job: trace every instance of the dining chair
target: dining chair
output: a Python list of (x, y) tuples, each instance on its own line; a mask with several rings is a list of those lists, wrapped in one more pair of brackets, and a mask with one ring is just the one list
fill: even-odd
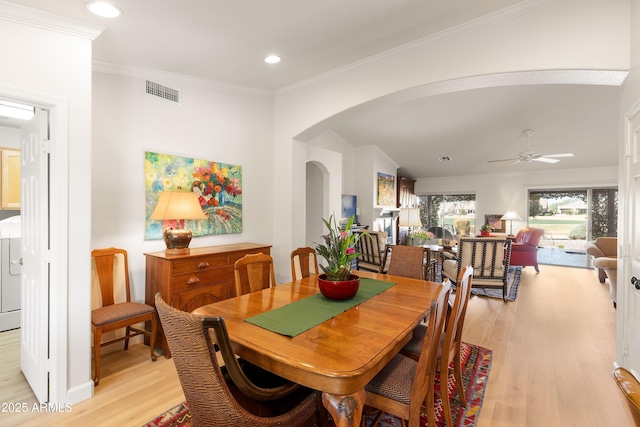
[(432, 303), (421, 355), (418, 361), (400, 354), (396, 355), (365, 387), (366, 396), (365, 405), (381, 410), (371, 425), (376, 425), (383, 412), (392, 414), (408, 421), (408, 427), (419, 427), (422, 402), (425, 404), (429, 426), (435, 426), (434, 393), (434, 378), (435, 374), (439, 340), (443, 330), (447, 302), (451, 287), (450, 283), (447, 279), (443, 284), (436, 298)]
[(248, 254), (236, 261), (234, 265), (235, 288), (237, 296), (274, 286), (276, 285), (272, 256), (261, 253), (254, 254)]
[(612, 373), (612, 377), (624, 395), (636, 426), (640, 426), (640, 381), (628, 370), (622, 367), (616, 367)]
[(296, 249), (291, 252), (291, 262), (292, 280), (295, 281), (309, 276), (313, 274), (319, 274), (319, 269), (316, 251), (310, 247), (302, 247)]
[[(449, 313), (438, 354), (437, 370), (440, 374), (441, 384), (444, 384), (444, 395), (441, 396), (442, 400), (446, 424), (448, 426), (452, 425), (451, 407), (447, 389), (448, 377), (452, 362), (455, 379), (460, 402), (466, 407), (466, 398), (462, 378), (462, 368), (460, 348), (463, 327), (472, 284), (473, 268), (467, 265), (461, 272), (458, 278), (453, 306)], [(419, 360), (424, 344), (426, 329), (424, 325), (420, 324), (414, 330), (413, 337), (403, 348), (400, 353), (415, 360)]]
[[(192, 426), (226, 425), (231, 426), (290, 426), (325, 425), (328, 417), (322, 404), (320, 393), (289, 382), (257, 367), (235, 357), (224, 321), (221, 317), (203, 317), (179, 310), (167, 304), (158, 292), (155, 296), (156, 307), (163, 328), (191, 415)], [(218, 345), (224, 360), (224, 367), (218, 363), (214, 343)]]
[(457, 254), (442, 253), (446, 258), (442, 264), (442, 278), (448, 278), (455, 283), (463, 268), (468, 265), (473, 266), (473, 288), (502, 288), (503, 294), (503, 301), (507, 303), (507, 286), (512, 240), (505, 237), (480, 237), (476, 238), (460, 238)]
[(406, 277), (423, 280), (427, 279), (427, 272), (431, 262), (430, 250), (421, 246), (387, 245), (386, 257), (390, 255), (389, 265), (386, 274)]
[[(100, 307), (91, 310), (91, 322), (93, 338), (94, 372), (93, 380), (96, 387), (99, 383), (100, 377), (100, 353), (102, 347), (124, 340), (124, 350), (128, 349), (129, 339), (142, 334), (149, 337), (150, 343), (149, 349), (152, 362), (157, 359), (154, 350), (157, 328), (157, 321), (156, 312), (153, 306), (143, 303), (131, 302), (128, 263), (128, 258), (126, 250), (117, 248), (107, 248), (92, 250), (92, 260), (93, 276), (99, 287)], [(103, 334), (125, 328), (125, 335), (102, 342)], [(150, 332), (135, 325), (149, 321), (151, 325)]]
[(369, 231), (366, 233), (360, 233), (360, 237), (358, 241), (358, 247), (357, 249), (359, 254), (357, 258), (357, 269), (379, 273), (383, 272), (385, 256), (384, 253), (386, 249), (387, 231)]

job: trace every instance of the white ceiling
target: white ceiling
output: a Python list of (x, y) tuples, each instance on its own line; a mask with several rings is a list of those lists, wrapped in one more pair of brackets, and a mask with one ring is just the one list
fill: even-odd
[[(186, 0), (113, 0), (124, 11), (120, 18), (108, 19), (93, 16), (85, 8), (86, 0), (11, 0), (16, 4), (99, 25), (106, 30), (94, 41), (94, 61), (159, 70), (209, 79), (260, 90), (275, 90), (333, 70), (508, 7), (517, 7), (529, 2), (520, 0), (271, 0)], [(484, 89), (434, 96), (378, 110), (337, 125), (334, 131), (355, 147), (376, 144), (400, 166), (401, 173), (415, 178), (453, 175), (617, 165), (618, 99), (619, 87), (605, 87), (554, 85)], [(520, 136), (528, 127), (536, 131), (531, 140), (531, 149), (540, 154), (572, 152), (576, 155), (553, 165), (536, 162), (513, 164), (509, 162), (488, 164), (485, 160), (514, 157), (526, 148), (526, 139)], [(276, 65), (265, 64), (262, 59), (269, 54), (281, 55), (283, 61)], [(451, 156), (453, 163), (438, 163), (437, 156)]]

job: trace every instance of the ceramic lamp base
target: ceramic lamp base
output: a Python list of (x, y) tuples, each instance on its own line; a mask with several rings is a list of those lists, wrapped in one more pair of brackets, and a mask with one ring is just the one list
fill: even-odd
[(186, 254), (190, 254), (189, 245), (192, 238), (192, 231), (185, 229), (179, 229), (167, 228), (164, 233), (164, 241), (166, 245), (165, 253), (171, 255)]

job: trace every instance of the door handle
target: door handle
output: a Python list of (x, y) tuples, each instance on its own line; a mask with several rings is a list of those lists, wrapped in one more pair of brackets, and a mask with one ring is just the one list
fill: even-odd
[(636, 289), (640, 290), (640, 280), (638, 279), (635, 276), (631, 278), (631, 283)]
[(13, 265), (23, 265), (23, 259), (21, 258), (17, 260), (12, 260), (10, 263)]

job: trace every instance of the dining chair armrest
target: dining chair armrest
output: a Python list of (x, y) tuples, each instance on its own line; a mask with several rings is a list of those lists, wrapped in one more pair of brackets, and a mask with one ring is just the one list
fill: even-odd
[(448, 252), (444, 252), (443, 250), (442, 254), (443, 258), (447, 259), (456, 260), (457, 260), (457, 256), (455, 254)]
[(261, 387), (257, 385), (249, 379), (243, 370), (232, 348), (231, 342), (225, 325), (224, 318), (215, 316), (217, 317), (203, 317), (203, 326), (207, 340), (212, 350), (214, 347), (210, 340), (208, 329), (213, 329), (228, 373), (235, 385), (247, 396), (253, 399), (261, 401), (269, 401), (279, 399), (288, 395), (300, 387), (298, 383), (288, 382), (272, 387)]

